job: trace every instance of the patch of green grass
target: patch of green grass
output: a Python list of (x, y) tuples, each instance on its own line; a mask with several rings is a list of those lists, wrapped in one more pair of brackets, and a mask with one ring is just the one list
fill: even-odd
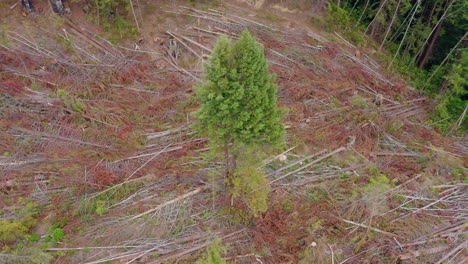
[[(116, 187), (112, 190), (103, 193), (92, 198), (84, 199), (81, 200), (78, 207), (75, 209), (74, 216), (84, 216), (85, 218), (89, 218), (88, 214), (95, 213), (101, 215), (106, 213), (108, 207), (126, 197), (131, 193), (135, 192), (139, 187), (141, 183), (136, 182), (134, 183), (128, 183), (122, 186)], [(85, 220), (91, 220), (90, 218)]]
[(267, 13), (261, 16), (261, 17), (271, 22), (280, 22), (285, 20), (285, 19), (273, 13)]
[(367, 104), (366, 100), (362, 97), (358, 95), (354, 95), (350, 100), (352, 105), (355, 107), (363, 108), (363, 109), (367, 107)]
[(394, 120), (391, 124), (389, 130), (392, 132), (399, 132), (404, 125), (404, 122), (400, 120), (396, 119), (398, 120)]

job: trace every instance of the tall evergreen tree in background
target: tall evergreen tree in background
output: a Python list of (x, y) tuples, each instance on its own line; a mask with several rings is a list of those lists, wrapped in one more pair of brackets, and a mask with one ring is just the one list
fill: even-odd
[[(417, 88), (422, 89), (435, 100), (436, 105), (434, 118), (437, 119), (436, 126), (443, 129), (453, 131), (453, 123), (464, 131), (468, 130), (468, 120), (464, 118), (468, 104), (468, 95), (466, 82), (460, 81), (468, 75), (467, 68), (462, 66), (464, 61), (468, 30), (468, 0), (411, 0), (407, 1), (397, 0), (338, 0), (330, 2), (330, 5), (337, 5), (340, 12), (333, 12), (331, 16), (339, 13), (357, 21), (357, 26), (361, 27), (365, 34), (378, 42), (380, 51), (385, 46), (393, 55), (389, 67), (406, 74)], [(352, 40), (352, 34), (348, 34)]]
[(233, 44), (231, 40), (225, 36), (219, 38), (205, 67), (206, 75), (203, 82), (195, 86), (196, 98), (202, 107), (193, 114), (200, 120), (195, 124), (194, 128), (209, 138), (214, 149), (220, 150), (224, 153), (225, 173), (231, 195), (243, 197), (249, 207), (255, 215), (260, 211), (265, 211), (269, 185), (263, 174), (258, 168), (260, 151), (263, 147), (282, 145), (284, 134), (284, 127), (280, 121), (284, 111), (277, 107), (277, 86), (275, 82), (275, 76), (269, 73), (267, 61), (264, 55), (264, 49), (246, 29), (239, 40)]

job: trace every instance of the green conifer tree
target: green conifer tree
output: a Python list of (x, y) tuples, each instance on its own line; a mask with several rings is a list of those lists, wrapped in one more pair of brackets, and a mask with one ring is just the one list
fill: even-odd
[[(215, 149), (224, 151), (226, 173), (228, 180), (228, 186), (233, 184), (232, 177), (236, 170), (238, 157), (248, 149), (259, 149), (265, 146), (279, 146), (283, 142), (284, 132), (284, 127), (280, 121), (285, 111), (277, 107), (277, 86), (275, 82), (275, 76), (268, 71), (268, 64), (264, 54), (264, 49), (246, 29), (239, 40), (233, 44), (231, 40), (225, 36), (219, 38), (205, 67), (205, 80), (195, 86), (196, 98), (202, 107), (193, 114), (200, 120), (194, 127), (201, 133), (207, 136)], [(244, 178), (249, 178), (248, 174), (236, 172), (236, 178), (242, 174)], [(246, 171), (245, 166), (242, 171)]]
[(213, 242), (211, 246), (207, 248), (205, 256), (196, 263), (199, 264), (227, 264), (227, 262), (221, 258), (221, 254), (223, 254), (227, 252), (227, 247), (223, 246), (220, 245), (221, 241), (218, 237)]
[(201, 104), (201, 109), (195, 112), (195, 116), (200, 120), (195, 126), (198, 130), (207, 135), (212, 143), (224, 146), (228, 144), (240, 144), (248, 146), (269, 145), (277, 145), (282, 142), (284, 134), (284, 127), (280, 121), (284, 111), (277, 107), (277, 86), (274, 82), (276, 77), (269, 73), (262, 45), (258, 44), (246, 29), (241, 38), (233, 46), (230, 39), (224, 36), (220, 37), (205, 67), (206, 74), (204, 82), (197, 85), (195, 89), (198, 100)]

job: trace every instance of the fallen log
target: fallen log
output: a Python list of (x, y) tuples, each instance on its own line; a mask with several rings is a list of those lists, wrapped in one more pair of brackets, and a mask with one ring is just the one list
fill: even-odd
[(384, 231), (373, 227), (352, 221), (340, 218), (336, 218), (344, 222), (355, 225), (359, 227), (365, 228), (377, 232), (381, 234), (387, 235), (392, 237), (396, 236), (395, 234)]
[(190, 192), (180, 196), (176, 197), (176, 198), (166, 202), (162, 204), (137, 215), (134, 216), (128, 219), (129, 221), (137, 219), (143, 216), (157, 211), (162, 208), (175, 203), (179, 201), (199, 193), (205, 190), (209, 187), (209, 185), (205, 185), (205, 186), (200, 187)]
[(427, 255), (436, 254), (448, 249), (451, 246), (445, 245), (444, 246), (434, 247), (436, 248), (423, 249), (409, 252), (409, 253), (402, 254), (397, 257), (401, 260), (404, 260), (409, 259), (416, 258), (422, 255)]
[[(298, 172), (306, 168), (310, 167), (315, 164), (329, 157), (342, 151), (346, 150), (346, 147), (340, 147), (332, 151), (322, 156), (321, 156), (315, 160), (295, 170), (279, 177), (275, 179), (270, 182), (271, 184), (284, 178), (285, 178), (290, 175)], [(321, 155), (323, 153), (327, 152), (325, 151), (323, 151), (317, 154)]]

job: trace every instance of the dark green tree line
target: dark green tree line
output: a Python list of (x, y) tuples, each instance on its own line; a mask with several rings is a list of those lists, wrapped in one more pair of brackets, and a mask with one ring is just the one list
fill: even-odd
[[(373, 38), (379, 43), (380, 49), (384, 47), (394, 55), (389, 67), (393, 66), (404, 72), (411, 72), (417, 86), (433, 96), (438, 101), (437, 113), (440, 118), (450, 122), (456, 122), (464, 112), (468, 103), (466, 82), (454, 81), (454, 75), (466, 80), (467, 74), (466, 67), (460, 66), (464, 64), (467, 43), (466, 34), (468, 30), (468, 0), (412, 0), (408, 1), (398, 0), (349, 0), (347, 1), (336, 1), (331, 5), (337, 5), (362, 26), (364, 34)], [(468, 127), (467, 120), (458, 123), (465, 132)], [(447, 122), (439, 123), (447, 128), (451, 125)], [(391, 65), (397, 62), (398, 65)]]

